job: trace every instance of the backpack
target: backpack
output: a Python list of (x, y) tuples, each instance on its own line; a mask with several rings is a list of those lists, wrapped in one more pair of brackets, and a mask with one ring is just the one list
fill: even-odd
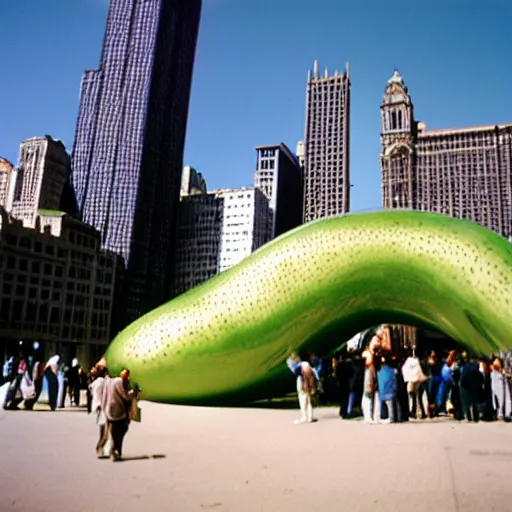
[(302, 367), (302, 371), (301, 375), (302, 379), (302, 385), (304, 392), (311, 395), (315, 395), (318, 389), (318, 385), (316, 376), (314, 371), (311, 366), (307, 365)]

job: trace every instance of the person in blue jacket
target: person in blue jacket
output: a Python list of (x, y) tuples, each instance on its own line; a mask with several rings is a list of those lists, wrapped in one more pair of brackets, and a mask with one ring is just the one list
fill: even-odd
[(381, 367), (377, 374), (379, 394), (381, 409), (381, 417), (385, 409), (388, 413), (388, 418), (380, 421), (382, 423), (394, 423), (395, 420), (394, 416), (396, 395), (397, 387), (395, 371), (392, 367), (387, 364), (386, 356), (381, 358)]

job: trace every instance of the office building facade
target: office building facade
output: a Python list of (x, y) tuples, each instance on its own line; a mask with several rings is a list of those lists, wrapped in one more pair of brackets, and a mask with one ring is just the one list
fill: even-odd
[(111, 0), (99, 69), (86, 71), (82, 80), (79, 111), (72, 157), (72, 178), (80, 219), (100, 230), (102, 246), (122, 256), (124, 265), (122, 296), (126, 301), (119, 305), (120, 328), (170, 298), (175, 258), (176, 215), (179, 201), (182, 163), (193, 67), (201, 9), (201, 0)]
[(39, 209), (54, 210), (59, 210), (64, 188), (70, 177), (70, 158), (63, 143), (48, 136), (34, 137), (23, 141), (20, 145), (18, 162), (12, 173), (11, 182), (6, 203), (6, 208), (10, 215), (17, 219), (22, 220), (24, 226), (34, 228)]
[(223, 200), (223, 212), (221, 238), (221, 245), (219, 257), (219, 272), (224, 271), (239, 263), (253, 252), (271, 239), (272, 229), (272, 212), (267, 198), (259, 188), (242, 188), (240, 189), (227, 189), (211, 192)]
[(10, 217), (4, 209), (0, 207), (0, 267), (2, 274), (0, 289), (0, 355), (17, 355), (19, 340), (31, 347), (36, 340), (47, 355), (58, 352), (64, 361), (69, 363), (74, 356), (78, 356), (82, 365), (87, 368), (101, 356), (110, 340), (110, 327), (118, 258), (114, 254), (100, 249), (100, 235), (95, 229), (61, 212), (38, 210), (34, 228), (24, 226), (23, 221)]
[(181, 195), (177, 243), (178, 247), (174, 295), (178, 295), (208, 280), (217, 274), (230, 268), (240, 262), (272, 238), (272, 213), (266, 195), (259, 188), (243, 188), (239, 189), (226, 189), (203, 193), (195, 193), (188, 195)]
[(306, 116), (304, 144), (304, 222), (308, 222), (321, 218), (348, 213), (350, 206), (350, 150), (349, 146), (350, 136), (350, 82), (348, 64), (344, 73), (337, 71), (330, 77), (326, 68), (324, 75), (319, 74), (318, 62), (315, 61), (313, 71), (308, 73), (306, 100)]
[(302, 224), (303, 191), (302, 186), (302, 171), (298, 160), (284, 143), (276, 145), (266, 145), (256, 147), (257, 155), (256, 169), (254, 177), (254, 187), (261, 190), (268, 200), (272, 216), (271, 238), (274, 238)]
[(219, 263), (220, 259), (224, 204), (223, 198), (212, 193), (208, 194), (207, 192), (181, 196), (179, 208), (179, 220), (177, 232), (177, 247), (176, 270), (174, 284), (174, 295), (178, 295), (206, 281), (217, 274), (220, 268)]
[(381, 146), (382, 198), (384, 208), (404, 208), (441, 213), (453, 217), (470, 220), (488, 228), (507, 238), (512, 236), (512, 124), (482, 126), (453, 129), (427, 130), (425, 123), (416, 121), (411, 97), (400, 73), (396, 70), (387, 84), (381, 109), (381, 119), (382, 125)]

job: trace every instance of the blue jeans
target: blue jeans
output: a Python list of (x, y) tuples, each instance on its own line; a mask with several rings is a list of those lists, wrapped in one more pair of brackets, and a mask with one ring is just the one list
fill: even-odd
[(437, 394), (436, 403), (438, 407), (444, 408), (447, 400), (448, 400), (453, 384), (451, 381), (446, 381), (442, 380), (439, 387)]
[(349, 416), (351, 415), (354, 404), (355, 398), (355, 392), (350, 392), (349, 395), (349, 397), (347, 409), (347, 415)]
[(387, 410), (387, 419), (388, 417), (390, 423), (394, 423), (395, 421), (395, 416), (394, 412), (395, 408), (395, 399), (387, 400), (382, 400), (381, 398), (380, 402), (381, 410), (381, 418), (382, 420), (384, 410)]

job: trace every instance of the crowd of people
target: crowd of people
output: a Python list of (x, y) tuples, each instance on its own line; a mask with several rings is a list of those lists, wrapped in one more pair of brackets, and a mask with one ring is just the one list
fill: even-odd
[(26, 358), (21, 353), (18, 358), (11, 357), (5, 362), (2, 373), (3, 379), (8, 384), (3, 403), (4, 410), (19, 410), (22, 404), (25, 410), (32, 410), (42, 394), (44, 378), (47, 384), (48, 404), (51, 411), (65, 407), (66, 395), (69, 396), (70, 407), (80, 407), (84, 401), (81, 397), (86, 396), (87, 413), (93, 414), (99, 432), (99, 437), (96, 447), (97, 458), (110, 458), (114, 461), (122, 460), (123, 441), (132, 420), (140, 421), (140, 410), (137, 403), (140, 390), (130, 382), (130, 371), (126, 369), (122, 371), (119, 377), (110, 377), (105, 361), (101, 359), (87, 374), (80, 366), (78, 360), (74, 358), (70, 366), (60, 364), (60, 355), (54, 355), (45, 363), (40, 352), (36, 352), (33, 357)]
[[(385, 349), (381, 331), (377, 331), (362, 354), (344, 352), (333, 357), (329, 364), (310, 353), (292, 354), (287, 360), (288, 367), (296, 377), (297, 391), (301, 416), (294, 422), (298, 424), (315, 422), (314, 409), (318, 403), (339, 404), (339, 414), (342, 419), (362, 417), (365, 423), (391, 423), (450, 415), (456, 420), (474, 421), (512, 420), (512, 352), (487, 357), (471, 355), (464, 351), (451, 350), (444, 359), (432, 351), (422, 359), (413, 353), (396, 355)], [(119, 377), (111, 377), (103, 358), (87, 373), (81, 368), (77, 359), (73, 359), (70, 366), (61, 364), (59, 355), (54, 355), (45, 363), (40, 352), (36, 352), (33, 357), (26, 359), (22, 354), (16, 359), (11, 357), (3, 367), (3, 380), (9, 383), (3, 404), (5, 410), (17, 410), (23, 401), (24, 409), (31, 410), (39, 399), (46, 378), (49, 408), (53, 411), (64, 406), (68, 394), (70, 406), (82, 406), (81, 396), (85, 394), (88, 413), (92, 413), (99, 430), (96, 452), (99, 458), (108, 457), (115, 461), (122, 460), (123, 441), (131, 420), (140, 421), (140, 411), (137, 402), (140, 390), (131, 383), (129, 369), (123, 370)]]
[(381, 348), (381, 331), (377, 331), (363, 352), (352, 354), (345, 352), (338, 354), (327, 364), (310, 354), (292, 354), (286, 363), (297, 378), (297, 389), (301, 414), (296, 423), (315, 421), (313, 411), (316, 404), (339, 404), (339, 416), (344, 419), (362, 417), (364, 422), (372, 424), (379, 423), (385, 424), (420, 419), (430, 419), (440, 416), (447, 416), (459, 421), (512, 421), (512, 354), (495, 354), (490, 357), (471, 355), (464, 351), (451, 350), (445, 357), (439, 357), (434, 349), (421, 358), (412, 352), (397, 355)]
[(88, 391), (89, 377), (79, 364), (77, 358), (73, 358), (71, 365), (61, 364), (60, 355), (53, 355), (45, 364), (41, 351), (36, 351), (33, 356), (26, 358), (21, 352), (16, 359), (13, 355), (4, 364), (2, 374), (3, 381), (10, 383), (3, 405), (4, 410), (17, 410), (23, 401), (24, 409), (32, 409), (42, 392), (44, 378), (46, 378), (48, 390), (48, 402), (51, 410), (54, 411), (58, 408), (64, 408), (68, 396), (70, 406), (80, 406), (81, 396), (85, 391), (88, 404), (90, 400)]

